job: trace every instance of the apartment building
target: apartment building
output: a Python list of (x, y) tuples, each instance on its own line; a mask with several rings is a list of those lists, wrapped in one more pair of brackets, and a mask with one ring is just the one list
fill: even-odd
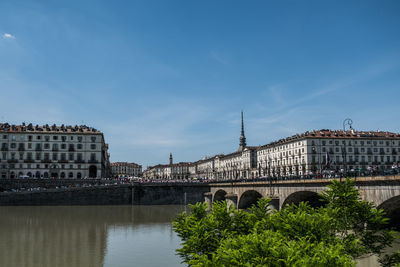
[(26, 178), (89, 178), (110, 177), (110, 167), (108, 150), (108, 146), (105, 142), (103, 133), (94, 128), (85, 125), (77, 126), (59, 126), (46, 124), (42, 126), (22, 123), (21, 125), (11, 125), (7, 123), (0, 123), (0, 178), (17, 178), (21, 177)]

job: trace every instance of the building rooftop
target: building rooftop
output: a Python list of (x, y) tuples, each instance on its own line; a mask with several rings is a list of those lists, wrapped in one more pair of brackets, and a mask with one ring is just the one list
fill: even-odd
[(75, 125), (76, 126), (67, 125), (61, 124), (63, 125), (57, 126), (56, 124), (50, 125), (47, 124), (42, 126), (37, 125), (33, 125), (32, 123), (27, 124), (23, 123), (20, 125), (16, 125), (5, 123), (0, 123), (0, 132), (5, 133), (5, 132), (16, 133), (25, 132), (40, 133), (44, 132), (47, 133), (102, 133), (95, 128), (84, 125), (79, 125), (81, 126)]
[(138, 167), (142, 167), (142, 166), (136, 163), (120, 162), (114, 162), (109, 164), (112, 166), (127, 166)]

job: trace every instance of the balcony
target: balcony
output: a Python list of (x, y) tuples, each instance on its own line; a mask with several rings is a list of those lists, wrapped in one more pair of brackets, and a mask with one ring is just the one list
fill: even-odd
[(33, 163), (36, 162), (32, 159), (26, 159), (25, 158), (24, 163)]
[(8, 151), (8, 148), (6, 147), (1, 147), (1, 151)]
[(75, 149), (71, 147), (70, 148), (69, 146), (68, 151), (72, 152), (76, 150)]
[(58, 148), (54, 148), (53, 146), (52, 151), (58, 151)]
[(18, 163), (18, 160), (16, 159), (10, 159), (6, 161), (9, 163)]
[(42, 148), (41, 147), (37, 147), (36, 146), (35, 151), (42, 151)]
[(53, 162), (49, 159), (45, 159), (40, 162), (44, 163), (49, 163)]
[(18, 151), (25, 151), (25, 148), (23, 147), (18, 147)]
[(64, 159), (60, 159), (62, 160), (58, 160), (58, 163), (68, 163), (68, 160)]
[[(100, 162), (97, 160), (88, 160), (88, 163), (94, 163), (95, 164)], [(214, 171), (214, 170), (213, 169), (213, 171)]]
[(79, 160), (75, 160), (75, 163), (85, 163), (85, 161), (81, 159), (77, 159)]

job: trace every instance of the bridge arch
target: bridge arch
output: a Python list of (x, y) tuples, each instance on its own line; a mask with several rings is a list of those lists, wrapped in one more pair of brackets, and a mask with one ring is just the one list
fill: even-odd
[(394, 227), (398, 230), (400, 230), (400, 195), (390, 198), (382, 203), (382, 204), (378, 206), (379, 209), (383, 209), (386, 213), (386, 217), (390, 219), (389, 224), (390, 227)]
[(312, 207), (319, 207), (323, 205), (323, 201), (322, 203), (321, 198), (316, 192), (310, 191), (298, 191), (289, 195), (284, 201), (282, 205), (282, 209), (283, 208), (287, 205), (295, 204), (297, 205), (301, 202), (308, 202), (308, 204)]
[(238, 204), (238, 208), (241, 209), (245, 209), (249, 208), (254, 204), (256, 204), (258, 200), (262, 198), (262, 195), (258, 192), (254, 190), (247, 190), (249, 191), (245, 191), (240, 197)]
[(213, 198), (213, 202), (218, 201), (222, 201), (226, 199), (225, 196), (228, 193), (224, 190), (221, 189), (219, 190), (214, 194)]

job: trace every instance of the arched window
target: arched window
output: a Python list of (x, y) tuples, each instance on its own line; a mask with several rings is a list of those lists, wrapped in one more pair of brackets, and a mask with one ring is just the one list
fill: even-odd
[(82, 178), (82, 175), (79, 171), (77, 174), (77, 178), (80, 179)]
[(63, 172), (61, 172), (60, 176), (61, 178), (65, 178), (65, 173)]
[(40, 172), (38, 170), (35, 175), (36, 178), (40, 178)]
[(12, 171), (10, 174), (10, 178), (15, 178), (15, 173)]
[(27, 175), (30, 179), (32, 177), (32, 173), (30, 172), (28, 172)]
[(68, 176), (69, 178), (73, 178), (73, 173), (71, 172), (69, 172)]
[(48, 178), (49, 176), (48, 172), (44, 172), (43, 178), (44, 176), (44, 178)]

